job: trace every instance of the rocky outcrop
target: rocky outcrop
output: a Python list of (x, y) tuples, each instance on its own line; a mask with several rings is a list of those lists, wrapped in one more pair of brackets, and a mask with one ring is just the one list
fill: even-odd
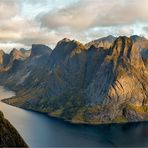
[[(135, 121), (144, 119), (147, 115), (147, 110), (145, 113), (144, 108), (148, 106), (143, 104), (144, 100), (147, 100), (148, 94), (147, 83), (148, 85), (148, 72), (146, 67), (145, 67), (142, 59), (137, 48), (138, 47), (135, 47), (131, 40), (131, 39), (125, 37), (123, 38), (118, 38), (115, 42), (113, 48), (113, 52), (110, 58), (109, 59), (113, 62), (115, 67), (113, 69), (114, 75), (115, 77), (111, 84), (109, 88), (106, 96), (103, 101), (102, 111), (101, 111), (100, 115), (102, 120), (113, 120), (119, 117), (126, 118), (126, 120), (131, 121)], [(141, 113), (138, 112), (138, 109), (141, 110)]]
[(27, 145), (22, 138), (18, 133), (14, 127), (10, 124), (8, 120), (5, 119), (1, 111), (0, 113), (0, 147), (28, 147)]
[[(49, 51), (46, 46), (41, 46), (42, 49), (38, 51), (38, 46), (33, 46), (31, 56), (14, 68), (14, 66), (8, 71), (0, 74), (0, 82), (11, 88), (17, 92), (17, 96), (11, 99), (5, 100), (5, 102), (21, 107), (47, 113), (52, 116), (63, 118), (72, 122), (77, 122), (93, 124), (120, 122), (142, 121), (148, 119), (148, 75), (147, 58), (143, 58), (141, 50), (142, 46), (138, 47), (137, 37), (119, 37), (116, 39), (111, 36), (104, 39), (105, 41), (110, 42), (109, 47), (105, 44), (97, 46), (92, 44), (89, 48), (77, 41), (65, 38), (57, 43), (57, 45), (54, 50), (49, 53)], [(12, 68), (17, 69), (12, 71)]]

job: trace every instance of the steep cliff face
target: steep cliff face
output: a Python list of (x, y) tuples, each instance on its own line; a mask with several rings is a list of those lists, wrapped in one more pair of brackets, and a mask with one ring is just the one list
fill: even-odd
[[(143, 58), (141, 49), (144, 45), (137, 46), (140, 41), (137, 37), (118, 37), (115, 41), (111, 40), (109, 47), (105, 46), (99, 48), (92, 44), (89, 48), (77, 41), (71, 40), (66, 38), (60, 41), (52, 52), (49, 52), (49, 50), (46, 46), (42, 46), (42, 50), (37, 51), (38, 46), (33, 46), (31, 56), (14, 68), (14, 66), (7, 72), (1, 73), (0, 78), (0, 82), (12, 88), (17, 92), (17, 96), (11, 99), (6, 100), (5, 102), (21, 107), (48, 113), (49, 115), (59, 117), (74, 122), (78, 122), (94, 124), (103, 123), (119, 122), (138, 121), (147, 120), (148, 116), (148, 75), (147, 58)], [(146, 43), (148, 41), (144, 39)], [(145, 48), (146, 52), (147, 48)]]
[(9, 59), (9, 55), (4, 52), (3, 50), (0, 50), (0, 70), (1, 72), (8, 63)]
[[(101, 104), (101, 107), (100, 112), (98, 116), (102, 122), (112, 121), (118, 119), (118, 118), (123, 119), (130, 121), (134, 121), (141, 120), (145, 118), (147, 118), (147, 113), (148, 86), (147, 88), (148, 80), (148, 73), (147, 69), (144, 65), (143, 61), (140, 56), (138, 48), (134, 46), (131, 39), (124, 37), (120, 37), (115, 41), (112, 49), (113, 51), (111, 55), (106, 57), (106, 58), (100, 69), (101, 69), (101, 75), (99, 71), (95, 80), (88, 88), (89, 96), (90, 97), (92, 102), (95, 100), (97, 101), (95, 103), (100, 100), (99, 104)], [(93, 93), (92, 90), (96, 90)], [(94, 95), (92, 94), (95, 94), (95, 98), (94, 100)], [(97, 99), (97, 98), (101, 98), (102, 99)]]
[(0, 114), (0, 147), (28, 147), (27, 145), (21, 137), (16, 130), (9, 122), (9, 121), (6, 120), (3, 115), (1, 111)]

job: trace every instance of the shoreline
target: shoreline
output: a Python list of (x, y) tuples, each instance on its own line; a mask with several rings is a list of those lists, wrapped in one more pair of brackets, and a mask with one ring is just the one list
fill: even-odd
[(94, 123), (80, 122), (75, 122), (71, 120), (67, 120), (63, 118), (50, 115), (51, 114), (46, 113), (31, 109), (29, 109), (21, 107), (15, 106), (9, 103), (5, 102), (5, 100), (8, 100), (12, 98), (7, 98), (3, 99), (0, 101), (8, 105), (19, 108), (24, 110), (33, 112), (44, 115), (50, 118), (64, 122), (72, 125), (76, 125), (91, 126), (104, 126), (111, 125), (109, 126), (114, 125), (118, 125), (131, 124), (136, 123), (134, 124), (139, 123), (143, 123), (148, 122), (148, 120), (138, 121), (123, 122), (115, 123), (117, 122), (107, 123)]
[(20, 108), (25, 110), (34, 112), (45, 115), (46, 116), (50, 118), (51, 118), (65, 122), (70, 124), (77, 125), (82, 125), (93, 126), (108, 125), (118, 125), (137, 123), (143, 123), (148, 122), (148, 119), (139, 121), (132, 121), (128, 122), (130, 121), (124, 122), (118, 122), (102, 123), (95, 123), (81, 122), (82, 121), (78, 122), (75, 122), (71, 120), (63, 119), (65, 118), (53, 116), (48, 113), (46, 113), (39, 111), (31, 109), (29, 109), (13, 105), (7, 102), (5, 102), (5, 100), (8, 101), (6, 100), (10, 101), (8, 100), (12, 98), (12, 97), (16, 97), (17, 99), (17, 94), (16, 89), (15, 91), (12, 87), (12, 89), (9, 87), (5, 85), (0, 85), (1, 86), (2, 86), (6, 89), (14, 92), (15, 94), (16, 95), (9, 98), (5, 98), (1, 100), (0, 101), (6, 104), (11, 106)]

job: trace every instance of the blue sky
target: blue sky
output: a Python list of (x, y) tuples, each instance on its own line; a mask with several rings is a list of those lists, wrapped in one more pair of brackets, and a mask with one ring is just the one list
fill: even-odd
[(19, 48), (21, 47), (30, 48), (32, 44), (40, 43), (41, 44), (45, 44), (53, 48), (59, 40), (65, 37), (81, 41), (81, 42), (85, 43), (91, 40), (106, 36), (111, 34), (115, 36), (124, 35), (129, 36), (135, 34), (147, 37), (148, 39), (148, 0), (85, 0), (0, 0), (0, 17), (1, 21), (0, 26), (0, 48), (8, 51), (14, 47)]

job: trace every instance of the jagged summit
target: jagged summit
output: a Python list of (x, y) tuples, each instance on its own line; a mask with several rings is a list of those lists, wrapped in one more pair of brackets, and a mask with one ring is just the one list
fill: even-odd
[(3, 50), (0, 50), (0, 56), (2, 57), (5, 53)]
[(5, 53), (3, 49), (1, 49), (0, 52), (0, 54), (4, 54)]
[(103, 47), (102, 48), (106, 49), (110, 48), (110, 47), (115, 40), (117, 38), (111, 35), (109, 35), (109, 36), (97, 39), (85, 44), (85, 45), (88, 49), (91, 45), (93, 45), (97, 48)]
[(17, 59), (22, 60), (23, 60), (27, 58), (29, 56), (25, 54), (19, 50), (15, 48), (14, 47), (12, 51), (11, 51), (9, 55), (10, 55), (10, 60), (11, 62), (15, 60), (19, 60)]
[(113, 41), (117, 38), (116, 37), (112, 35), (108, 35), (108, 36), (101, 38), (100, 39), (100, 40)]
[(62, 64), (64, 59), (65, 63), (69, 58), (71, 58), (75, 55), (80, 53), (85, 50), (86, 50), (85, 46), (81, 43), (79, 41), (73, 40), (68, 39), (67, 41), (67, 38), (65, 42), (65, 38), (64, 40), (59, 41), (54, 49), (51, 54), (49, 65), (52, 67), (53, 67), (53, 65), (61, 63)]
[(113, 48), (112, 46), (113, 52), (112, 54), (114, 57), (119, 56), (117, 57), (121, 56), (120, 57), (122, 56), (129, 57), (130, 55), (131, 50), (133, 43), (131, 39), (125, 36), (121, 36), (117, 38), (113, 44)]
[(67, 44), (67, 43), (71, 42), (71, 39), (67, 38), (64, 38), (62, 39), (58, 42), (56, 46), (63, 44)]
[(20, 48), (19, 50), (23, 53), (25, 53), (26, 51), (30, 51), (25, 49), (25, 48)]
[(130, 37), (122, 36), (121, 36), (117, 38), (113, 44), (112, 49), (112, 54), (110, 58), (113, 60), (115, 65), (120, 64), (121, 61), (122, 65), (124, 63), (128, 63), (134, 66), (143, 67), (143, 61), (142, 61), (139, 48), (136, 47), (132, 39)]
[(52, 49), (45, 45), (41, 44), (33, 44), (31, 49), (31, 53), (30, 57), (38, 56), (41, 55), (50, 54), (52, 50)]
[(80, 50), (85, 50), (85, 46), (81, 43), (79, 41), (67, 39), (68, 38), (63, 38), (65, 39), (60, 40), (57, 44), (54, 50), (53, 49), (53, 53), (55, 51), (66, 53), (69, 53), (73, 51), (74, 50), (78, 53), (82, 51)]
[(15, 56), (16, 57), (20, 56), (21, 52), (17, 49), (15, 48), (14, 47), (10, 53), (11, 56)]
[(66, 38), (64, 38), (60, 41), (67, 42), (72, 41), (70, 39), (65, 37)]
[(136, 35), (133, 35), (129, 37), (135, 42), (140, 40), (141, 41), (145, 41), (147, 39), (145, 37)]
[[(79, 46), (80, 44), (84, 46), (83, 44), (76, 40), (72, 40), (68, 38), (64, 38), (58, 42), (57, 45), (58, 47), (60, 45), (61, 47), (64, 43), (64, 45), (70, 44), (72, 44), (70, 43), (75, 44), (75, 46)], [(55, 48), (56, 48), (56, 47), (55, 46)]]

